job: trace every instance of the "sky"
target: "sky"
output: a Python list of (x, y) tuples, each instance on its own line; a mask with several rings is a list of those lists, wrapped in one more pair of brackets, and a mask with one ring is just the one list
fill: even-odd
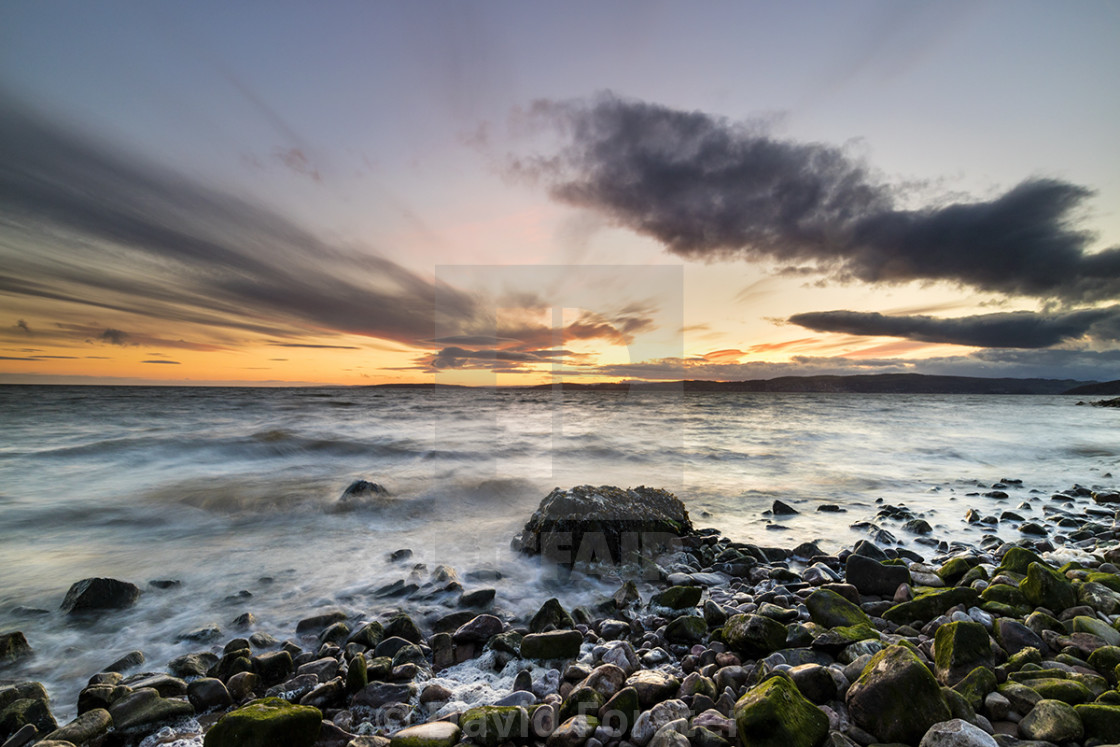
[(1103, 0), (1076, 2), (549, 2), (72, 2), (15, 0), (0, 4), (0, 383), (361, 384), (428, 382), (476, 385), (683, 379), (743, 380), (809, 374), (916, 373), (1102, 380), (1120, 379), (1120, 67), (1120, 6)]

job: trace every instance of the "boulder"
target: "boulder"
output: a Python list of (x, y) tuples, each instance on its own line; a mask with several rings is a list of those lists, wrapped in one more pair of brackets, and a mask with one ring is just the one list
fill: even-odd
[(930, 590), (916, 595), (912, 600), (892, 606), (882, 614), (883, 619), (900, 624), (908, 624), (914, 621), (926, 622), (946, 612), (953, 607), (960, 605), (967, 607), (975, 606), (979, 600), (979, 593), (971, 587), (951, 587)]
[(292, 704), (279, 698), (263, 698), (224, 715), (205, 735), (204, 747), (312, 747), (318, 738), (322, 723), (322, 713), (316, 708)]
[(564, 722), (547, 737), (546, 743), (547, 747), (581, 747), (591, 738), (599, 724), (598, 719), (592, 716), (580, 715), (571, 718)]
[(141, 593), (139, 587), (131, 583), (109, 578), (86, 578), (72, 585), (65, 596), (60, 608), (62, 612), (70, 615), (117, 609), (122, 609), (132, 606), (138, 599)]
[(859, 677), (848, 689), (845, 699), (851, 718), (861, 728), (878, 737), (880, 741), (917, 744), (933, 724), (950, 719), (951, 714), (935, 677), (909, 648), (901, 645), (893, 645), (873, 656)]
[(763, 747), (815, 747), (823, 742), (828, 735), (829, 723), (827, 715), (802, 695), (792, 680), (782, 676), (775, 676), (748, 691), (734, 706), (734, 716), (740, 741), (744, 745)]
[(391, 737), (390, 747), (451, 747), (459, 742), (461, 731), (460, 727), (452, 723), (443, 721), (436, 721), (403, 728)]
[(0, 687), (0, 737), (4, 738), (15, 733), (29, 724), (34, 726), (39, 734), (54, 731), (58, 726), (50, 710), (49, 697), (44, 687), (39, 682), (23, 682), (8, 686)]
[(521, 640), (520, 654), (523, 658), (544, 660), (561, 659), (569, 659), (578, 657), (583, 640), (583, 636), (578, 630), (556, 630), (547, 632), (528, 634)]
[(827, 589), (818, 589), (806, 598), (805, 603), (813, 622), (828, 628), (843, 626), (871, 625), (871, 620), (863, 610), (834, 591)]
[(666, 628), (665, 635), (666, 639), (672, 643), (683, 643), (692, 644), (702, 642), (707, 634), (708, 627), (703, 617), (684, 615), (673, 619)]
[(785, 625), (768, 617), (752, 614), (735, 614), (723, 626), (723, 640), (727, 646), (747, 659), (760, 658), (785, 647), (787, 631)]
[(173, 720), (194, 714), (194, 708), (185, 700), (162, 697), (155, 688), (141, 688), (133, 691), (115, 701), (109, 708), (115, 730), (124, 732)]
[(510, 741), (522, 741), (530, 736), (530, 721), (528, 711), (523, 706), (503, 706), (487, 705), (468, 709), (460, 715), (459, 722), (462, 738), (486, 747), (495, 747), (499, 744)]
[(82, 714), (67, 724), (47, 734), (44, 739), (70, 742), (76, 745), (81, 745), (96, 740), (107, 732), (113, 724), (110, 714), (106, 709), (94, 709)]
[(676, 538), (692, 532), (692, 524), (684, 505), (674, 494), (661, 489), (642, 487), (626, 490), (616, 487), (583, 485), (565, 490), (557, 488), (545, 497), (514, 542), (515, 548), (528, 554), (540, 554), (553, 562), (569, 567), (575, 563), (599, 561), (613, 564), (628, 560), (632, 553), (652, 550), (654, 546), (675, 544)]
[(962, 719), (953, 719), (932, 725), (921, 740), (919, 747), (998, 747), (998, 742), (990, 735), (977, 726), (973, 725)]
[(640, 704), (646, 708), (666, 700), (678, 692), (681, 683), (676, 678), (664, 672), (656, 670), (640, 670), (628, 678), (625, 683), (626, 687), (635, 690)]
[(1027, 601), (1035, 607), (1045, 607), (1056, 614), (1077, 604), (1077, 595), (1072, 584), (1064, 576), (1041, 563), (1032, 563), (1028, 566), (1026, 576), (1020, 583), (1019, 587)]
[(910, 572), (904, 565), (885, 565), (873, 559), (854, 553), (847, 558), (845, 565), (845, 580), (857, 588), (861, 594), (877, 595), (889, 597), (893, 595), (900, 584), (910, 583)]
[(1120, 744), (1120, 706), (1093, 703), (1074, 706), (1074, 711), (1081, 720), (1084, 730), (1084, 736), (1086, 740), (1094, 739), (1101, 743), (1108, 744)]
[(571, 629), (575, 628), (575, 623), (571, 616), (556, 598), (551, 598), (544, 603), (531, 620), (529, 624), (530, 633), (538, 633), (550, 630)]
[(1074, 707), (1057, 700), (1043, 699), (1038, 701), (1019, 723), (1019, 733), (1025, 739), (1057, 743), (1079, 741), (1084, 734), (1083, 724)]
[(33, 652), (24, 634), (20, 631), (13, 632), (0, 635), (0, 665), (7, 664), (32, 655)]
[(702, 588), (695, 586), (671, 586), (653, 595), (650, 603), (676, 610), (695, 607), (700, 601), (702, 594)]
[(954, 685), (976, 668), (981, 667), (991, 669), (995, 664), (988, 633), (980, 623), (968, 621), (954, 621), (941, 626), (936, 631), (934, 649), (934, 662), (936, 675), (940, 682), (950, 686)]

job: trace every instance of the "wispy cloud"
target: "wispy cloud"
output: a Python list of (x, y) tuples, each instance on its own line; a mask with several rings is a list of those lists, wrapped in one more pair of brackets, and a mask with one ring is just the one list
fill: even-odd
[[(184, 322), (286, 338), (335, 333), (357, 334), (411, 344), (432, 334), (436, 314), (443, 315), (440, 329), (456, 329), (475, 312), (472, 296), (424, 278), (383, 257), (331, 245), (283, 216), (91, 141), (28, 110), (24, 105), (0, 94), (0, 214), (8, 239), (0, 248), (0, 259), (6, 271), (0, 285), (9, 294), (73, 303), (171, 322)], [(105, 341), (120, 345), (127, 339), (110, 335)]]
[(833, 145), (782, 140), (769, 135), (764, 126), (605, 94), (586, 100), (536, 102), (527, 113), (528, 120), (558, 130), (565, 143), (556, 154), (510, 160), (511, 172), (544, 180), (555, 199), (602, 213), (614, 222), (660, 241), (669, 251), (689, 259), (768, 259), (800, 272), (815, 272), (872, 283), (945, 281), (997, 293), (1084, 302), (1120, 297), (1120, 246), (1092, 252), (1093, 236), (1076, 222), (1093, 190), (1058, 179), (1031, 178), (990, 199), (902, 209), (894, 187), (875, 178), (868, 166)]

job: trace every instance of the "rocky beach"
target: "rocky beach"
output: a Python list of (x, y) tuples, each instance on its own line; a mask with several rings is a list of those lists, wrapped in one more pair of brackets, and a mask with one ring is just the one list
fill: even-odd
[[(959, 521), (981, 533), (978, 542), (938, 536), (923, 513), (882, 499), (870, 516), (855, 515), (840, 505), (775, 501), (766, 514), (774, 520), (812, 509), (867, 535), (853, 546), (831, 554), (814, 541), (783, 549), (732, 540), (716, 529), (698, 527), (679, 498), (659, 488), (578, 487), (550, 492), (511, 543), (527, 564), (541, 564), (556, 589), (608, 581), (618, 591), (569, 610), (556, 598), (542, 599), (534, 614), (518, 617), (503, 604), (501, 572), (416, 563), (411, 547), (386, 552), (401, 579), (378, 590), (381, 606), (356, 613), (335, 606), (309, 610), (285, 639), (263, 631), (251, 612), (183, 635), (190, 652), (166, 662), (148, 660), (139, 648), (89, 676), (77, 699), (75, 719), (55, 720), (60, 707), (40, 683), (10, 676), (37, 655), (33, 609), (27, 627), (0, 635), (0, 744), (6, 747), (124, 746), (450, 747), (456, 744), (567, 747), (680, 747), (866, 745), (1099, 745), (1120, 743), (1120, 528), (1114, 523), (1120, 496), (1110, 485), (1079, 486), (1048, 495), (1010, 478), (970, 494)], [(75, 582), (58, 610), (79, 628), (96, 620), (125, 625), (136, 598), (174, 587), (175, 579), (154, 580), (142, 588), (126, 580), (91, 578)]]

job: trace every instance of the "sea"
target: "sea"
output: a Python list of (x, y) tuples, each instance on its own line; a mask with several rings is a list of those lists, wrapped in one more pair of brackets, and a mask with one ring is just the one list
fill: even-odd
[[(985, 533), (1016, 539), (1016, 527), (975, 525), (964, 520), (969, 507), (990, 513), (1009, 508), (1038, 517), (1052, 493), (1076, 486), (1115, 490), (1120, 472), (1120, 411), (1079, 405), (1075, 396), (1047, 396), (579, 391), (512, 389), (102, 387), (0, 386), (0, 632), (23, 631), (36, 654), (0, 670), (0, 681), (38, 680), (48, 685), (59, 717), (73, 716), (78, 692), (91, 675), (133, 649), (145, 653), (144, 671), (162, 671), (169, 659), (246, 634), (231, 624), (244, 611), (256, 618), (251, 630), (291, 639), (297, 621), (327, 608), (375, 619), (402, 608), (423, 621), (450, 611), (439, 602), (386, 596), (386, 587), (401, 580), (423, 584), (440, 565), (454, 570), (465, 589), (496, 588), (495, 610), (508, 615), (529, 615), (550, 595), (569, 607), (593, 602), (618, 587), (611, 578), (564, 581), (552, 569), (513, 551), (510, 542), (550, 490), (581, 485), (651, 486), (670, 490), (684, 501), (697, 527), (715, 527), (732, 540), (785, 548), (814, 539), (829, 553), (848, 547), (878, 526), (927, 558), (937, 551), (876, 515), (884, 503), (906, 507), (932, 524), (934, 537), (978, 544)], [(70, 585), (87, 577), (110, 577), (134, 582), (144, 591), (134, 608), (75, 623), (58, 609)], [(358, 502), (339, 500), (350, 483), (360, 479), (378, 483), (386, 492)], [(180, 638), (205, 626), (218, 626), (222, 636), (207, 643)], [(999, 482), (1008, 496), (997, 509), (986, 495)], [(769, 510), (778, 499), (799, 512), (776, 517)], [(390, 560), (391, 552), (412, 550), (406, 560)], [(149, 584), (160, 580), (179, 582), (166, 590)]]

